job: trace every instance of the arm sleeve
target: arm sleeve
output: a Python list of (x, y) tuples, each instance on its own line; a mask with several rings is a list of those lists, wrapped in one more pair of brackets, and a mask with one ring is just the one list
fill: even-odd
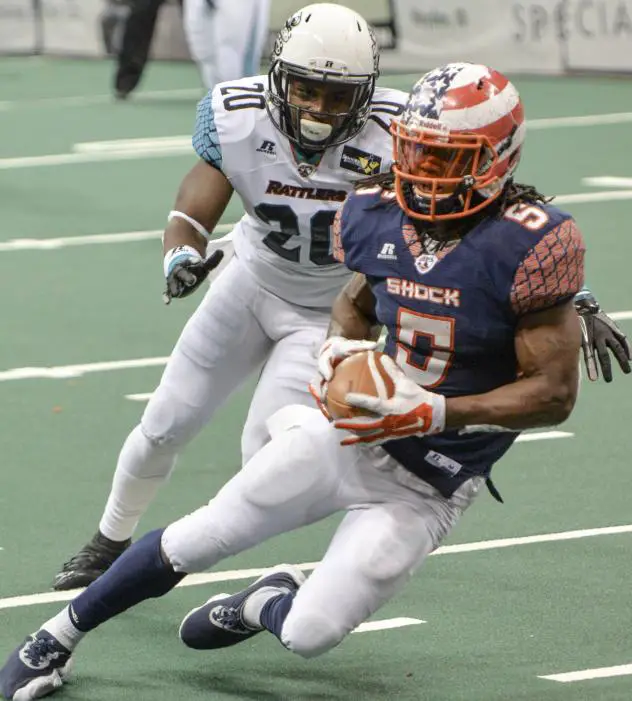
[(534, 247), (530, 249), (516, 270), (510, 293), (511, 306), (516, 315), (522, 315), (551, 307), (568, 300), (580, 291), (584, 282), (584, 262), (585, 248), (582, 236), (574, 220), (570, 217), (548, 231)]
[(217, 128), (215, 122), (215, 116), (212, 104), (212, 92), (210, 92), (198, 103), (195, 128), (192, 140), (193, 147), (199, 157), (218, 170), (222, 170), (222, 153)]

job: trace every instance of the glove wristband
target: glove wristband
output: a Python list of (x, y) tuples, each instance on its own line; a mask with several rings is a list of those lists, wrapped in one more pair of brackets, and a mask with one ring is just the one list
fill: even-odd
[(433, 434), (443, 432), (445, 428), (446, 414), (446, 399), (443, 395), (435, 394), (433, 398), (432, 409), (432, 422), (428, 434)]
[(191, 246), (185, 245), (180, 246), (176, 246), (165, 253), (163, 263), (163, 267), (165, 278), (169, 277), (170, 274), (177, 263), (181, 261), (194, 259), (195, 263), (201, 261), (202, 259), (198, 251)]

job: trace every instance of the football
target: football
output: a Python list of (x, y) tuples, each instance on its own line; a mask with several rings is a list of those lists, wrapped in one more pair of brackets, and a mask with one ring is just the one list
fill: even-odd
[[(389, 398), (393, 396), (394, 390), (394, 383), (382, 365), (381, 361), (385, 354), (378, 351), (365, 351), (359, 353), (355, 353), (341, 361), (335, 368), (332, 380), (328, 383), (326, 399), (327, 410), (334, 419), (350, 418), (358, 416), (374, 416), (374, 414), (363, 409), (346, 404), (346, 393), (354, 392)], [(372, 367), (375, 371), (376, 383)]]

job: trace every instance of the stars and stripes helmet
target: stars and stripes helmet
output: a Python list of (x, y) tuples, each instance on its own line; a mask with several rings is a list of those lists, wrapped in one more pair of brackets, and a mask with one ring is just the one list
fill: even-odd
[(502, 192), (517, 167), (525, 134), (525, 122), (523, 106), (517, 90), (504, 75), (487, 66), (465, 63), (451, 63), (432, 70), (421, 78), (413, 87), (402, 115), (391, 123), (391, 132), (393, 137), (395, 190), (399, 204), (409, 217), (426, 221), (438, 221), (463, 218), (480, 211), (494, 201)]

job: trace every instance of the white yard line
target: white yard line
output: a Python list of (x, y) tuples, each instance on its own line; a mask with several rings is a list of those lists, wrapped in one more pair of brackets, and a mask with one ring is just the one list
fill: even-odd
[(399, 617), (397, 618), (365, 622), (352, 631), (352, 633), (359, 633), (381, 631), (381, 630), (392, 629), (421, 624), (426, 623), (427, 621), (420, 619), (405, 617)]
[[(77, 107), (113, 103), (114, 99), (111, 93), (104, 94), (84, 95), (61, 97), (49, 97), (26, 100), (4, 101), (0, 103), (0, 109), (9, 110), (24, 108), (32, 108), (41, 109), (47, 107)], [(186, 88), (165, 90), (137, 91), (130, 100), (130, 104), (139, 101), (150, 101), (157, 98), (170, 100), (187, 99), (201, 99), (205, 93), (204, 88)], [(126, 105), (122, 105), (120, 109), (125, 109)]]
[[(617, 666), (580, 670), (572, 672), (544, 675), (539, 675), (538, 678), (548, 680), (564, 683), (607, 678), (632, 675), (632, 664), (626, 664)], [(598, 694), (594, 696), (597, 698)]]
[(169, 357), (152, 357), (115, 361), (107, 361), (83, 364), (48, 367), (28, 367), (14, 368), (0, 373), (0, 382), (16, 380), (35, 379), (64, 379), (80, 377), (89, 373), (105, 372), (128, 369), (152, 367), (165, 365)]
[[(193, 155), (190, 135), (176, 135), (172, 136), (138, 139), (122, 139), (79, 143), (74, 145), (72, 152), (33, 156), (5, 158), (0, 159), (0, 170), (66, 165), (148, 158)], [(541, 130), (574, 127), (586, 127), (630, 123), (632, 119), (632, 112), (587, 115), (534, 119), (527, 122), (527, 130)], [(63, 99), (69, 105), (90, 104), (101, 101), (103, 95), (69, 98), (60, 98), (59, 105)], [(151, 99), (152, 95), (161, 94), (157, 93), (145, 93), (145, 99)], [(5, 108), (13, 103), (3, 102)], [(180, 93), (186, 95), (190, 92), (186, 90)], [(166, 95), (175, 91), (165, 91)]]
[[(30, 379), (65, 379), (82, 376), (91, 373), (104, 372), (160, 366), (166, 364), (168, 357), (148, 357), (114, 361), (101, 361), (89, 363), (58, 366), (33, 366), (12, 368), (4, 371), (0, 371), (0, 382)], [(632, 310), (608, 313), (610, 317), (616, 321), (632, 319)], [(146, 393), (125, 396), (129, 399), (143, 401)]]
[(531, 442), (545, 440), (567, 438), (573, 437), (575, 433), (555, 430), (551, 430), (547, 431), (542, 431), (526, 433), (521, 434), (516, 440), (516, 442)]
[(135, 153), (142, 154), (146, 152), (188, 152), (192, 150), (191, 136), (168, 136), (164, 137), (120, 139), (106, 141), (82, 142), (73, 145), (73, 153), (90, 153), (94, 154), (115, 153)]
[[(84, 235), (44, 239), (23, 238), (0, 242), (0, 252), (31, 250), (56, 250), (61, 248), (92, 245), (128, 243), (161, 238), (164, 230), (147, 230), (145, 231), (137, 231), (106, 234)], [(236, 224), (231, 222), (216, 225), (213, 233), (225, 233), (230, 232)]]
[(595, 176), (591, 177), (582, 178), (582, 184), (592, 187), (611, 187), (628, 189), (632, 188), (632, 177), (604, 176)]
[(622, 112), (618, 113), (607, 113), (577, 116), (558, 117), (527, 120), (527, 130), (541, 130), (574, 127), (584, 127), (601, 126), (617, 124), (623, 124), (632, 122), (632, 112)]
[(154, 392), (147, 392), (145, 393), (129, 394), (125, 395), (125, 398), (131, 401), (142, 402), (150, 401), (149, 400)]
[(576, 193), (556, 196), (553, 202), (554, 205), (567, 205), (586, 204), (602, 202), (621, 201), (632, 199), (632, 189), (628, 190), (613, 190), (600, 192), (582, 193)]
[[(527, 545), (567, 541), (592, 537), (632, 533), (632, 525), (622, 525), (544, 534), (482, 541), (443, 546), (430, 554), (434, 556), (460, 554)], [(211, 583), (220, 583), (237, 580), (257, 578), (270, 568), (266, 567), (204, 573), (187, 576), (178, 586), (182, 587), (203, 585)], [(0, 609), (6, 609), (48, 603), (69, 601), (74, 598), (80, 590), (76, 589), (65, 592), (47, 592), (10, 597), (0, 599)], [(319, 563), (315, 562), (300, 563), (296, 566), (304, 570), (312, 570)]]
[(130, 160), (161, 157), (167, 157), (189, 155), (193, 158), (194, 152), (190, 144), (185, 148), (174, 148), (170, 149), (160, 148), (153, 150), (146, 149), (137, 151), (130, 150), (103, 152), (69, 153), (34, 156), (4, 158), (0, 159), (0, 170), (19, 169), (35, 167), (70, 165), (101, 162)]
[[(0, 242), (0, 252), (8, 252), (42, 250), (46, 251), (78, 246), (130, 243), (162, 237), (162, 230), (147, 230), (141, 231), (87, 235), (77, 235), (47, 239), (41, 238), (18, 238)], [(632, 199), (632, 189), (628, 190), (618, 190), (584, 193), (575, 193), (557, 196), (554, 202), (560, 205), (589, 203), (626, 200)], [(235, 223), (227, 223), (216, 226), (215, 233), (226, 233), (234, 227)]]

